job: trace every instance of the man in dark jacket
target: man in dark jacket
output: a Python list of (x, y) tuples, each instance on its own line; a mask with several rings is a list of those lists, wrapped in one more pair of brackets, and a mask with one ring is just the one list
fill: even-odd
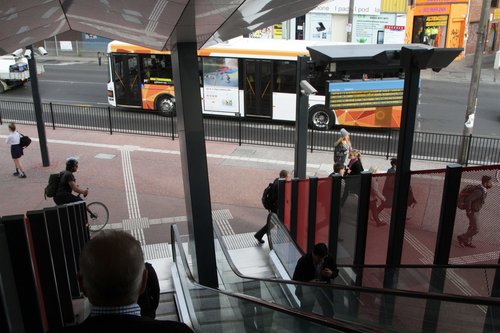
[(80, 270), (78, 275), (80, 286), (91, 305), (91, 312), (89, 317), (79, 325), (66, 327), (56, 332), (85, 333), (98, 333), (119, 332), (123, 333), (156, 332), (189, 333), (193, 332), (188, 326), (182, 323), (173, 321), (156, 320), (141, 316), (141, 310), (137, 302), (139, 295), (145, 290), (147, 278), (147, 272), (140, 243), (131, 235), (123, 231), (113, 230), (103, 230), (86, 244), (80, 256)]
[[(327, 246), (323, 243), (319, 243), (314, 246), (313, 251), (301, 257), (298, 261), (292, 279), (296, 281), (307, 282), (314, 282), (328, 284), (339, 274), (333, 257), (329, 255)], [(332, 317), (334, 313), (333, 308), (333, 294), (331, 289), (325, 288), (321, 288), (321, 284), (317, 287), (303, 286), (298, 286), (295, 293), (301, 303), (300, 309), (311, 313), (317, 300), (323, 310), (323, 315)]]
[(461, 247), (466, 247), (475, 248), (476, 246), (472, 244), (472, 237), (479, 232), (478, 219), (479, 213), (485, 201), (487, 194), (487, 190), (492, 187), (492, 181), (490, 176), (484, 175), (481, 180), (481, 185), (477, 186), (464, 200), (465, 205), (466, 215), (469, 221), (469, 225), (467, 231), (462, 234), (457, 236), (457, 239)]
[[(269, 209), (269, 213), (277, 213), (278, 205), (278, 183), (279, 179), (282, 179), (289, 180), (289, 172), (286, 170), (281, 170), (279, 174), (279, 177), (275, 179), (274, 180), (272, 184), (272, 189), (271, 195), (272, 199), (271, 208)], [(264, 243), (263, 236), (267, 233), (268, 229), (268, 225), (266, 220), (266, 224), (258, 231), (254, 234), (254, 236), (259, 243), (262, 244)], [(267, 220), (269, 220), (269, 214)]]

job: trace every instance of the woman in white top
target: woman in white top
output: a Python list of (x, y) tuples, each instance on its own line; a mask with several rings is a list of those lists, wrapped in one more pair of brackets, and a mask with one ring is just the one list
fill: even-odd
[(15, 164), (16, 170), (13, 174), (15, 176), (19, 176), (19, 178), (26, 178), (26, 175), (20, 161), (21, 156), (23, 156), (23, 149), (20, 143), (20, 134), (16, 130), (16, 126), (14, 123), (10, 123), (8, 126), (10, 133), (6, 139), (6, 143), (11, 145), (11, 155), (13, 160)]
[(352, 149), (352, 145), (350, 140), (348, 131), (343, 128), (340, 130), (341, 136), (334, 144), (334, 163), (342, 163), (344, 166), (346, 162), (346, 158), (351, 151)]

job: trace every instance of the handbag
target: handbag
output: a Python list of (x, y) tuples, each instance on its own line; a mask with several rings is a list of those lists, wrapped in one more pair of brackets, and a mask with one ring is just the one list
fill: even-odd
[(24, 135), (20, 133), (19, 134), (21, 135), (20, 140), (20, 145), (24, 148), (28, 147), (31, 143), (32, 141), (29, 137)]

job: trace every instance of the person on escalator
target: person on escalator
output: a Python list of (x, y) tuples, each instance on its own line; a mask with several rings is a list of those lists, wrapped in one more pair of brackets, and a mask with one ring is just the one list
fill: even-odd
[(174, 321), (152, 319), (141, 315), (141, 309), (137, 303), (140, 294), (145, 290), (149, 273), (145, 266), (143, 252), (140, 243), (129, 233), (117, 230), (103, 230), (86, 243), (80, 256), (80, 267), (78, 278), (81, 290), (88, 298), (91, 305), (90, 316), (80, 324), (57, 329), (50, 332), (73, 333), (96, 333), (119, 332), (125, 333), (154, 332), (194, 333), (186, 324)]
[[(327, 245), (323, 243), (319, 243), (314, 246), (312, 253), (304, 254), (298, 261), (292, 279), (296, 281), (322, 283), (327, 284), (332, 282), (338, 276), (338, 270), (333, 257), (329, 255)], [(300, 309), (311, 313), (317, 300), (322, 309), (323, 315), (331, 317), (334, 315), (333, 302), (333, 290), (325, 288), (298, 285), (295, 292), (300, 301)]]

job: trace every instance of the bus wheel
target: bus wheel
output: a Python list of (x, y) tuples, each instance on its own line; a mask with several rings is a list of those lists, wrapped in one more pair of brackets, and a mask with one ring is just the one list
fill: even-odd
[(174, 115), (175, 109), (175, 102), (173, 97), (171, 96), (165, 95), (161, 95), (157, 98), (156, 103), (156, 110), (161, 114), (165, 116), (170, 116)]
[(313, 105), (309, 110), (309, 128), (316, 130), (326, 130), (332, 127), (335, 123), (335, 119), (333, 113), (327, 109), (325, 105)]

